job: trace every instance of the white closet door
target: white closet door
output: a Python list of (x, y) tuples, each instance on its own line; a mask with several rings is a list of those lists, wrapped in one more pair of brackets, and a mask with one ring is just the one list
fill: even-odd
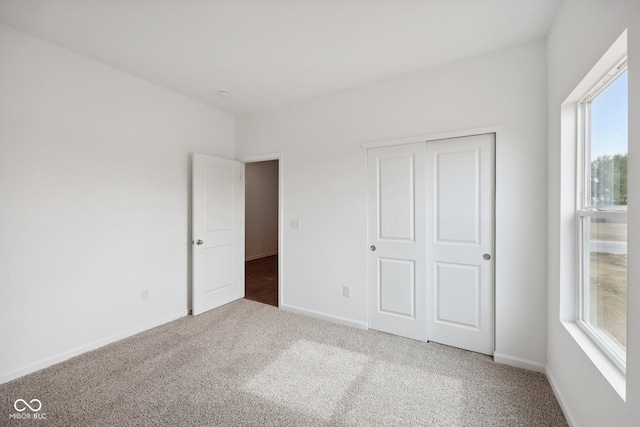
[(481, 353), (492, 355), (494, 350), (494, 210), (495, 176), (495, 134), (486, 134), (431, 142), (427, 143), (427, 210), (426, 214), (427, 232), (427, 318), (428, 340)]
[(369, 328), (419, 340), (426, 340), (425, 255), (425, 224), (424, 220), (425, 202), (425, 143), (368, 149), (369, 267), (370, 271)]

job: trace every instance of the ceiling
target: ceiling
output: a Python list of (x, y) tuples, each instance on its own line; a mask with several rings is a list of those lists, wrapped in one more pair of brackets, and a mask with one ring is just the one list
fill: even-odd
[[(544, 38), (563, 0), (0, 0), (0, 22), (234, 115), (241, 115), (460, 59)], [(232, 94), (225, 98), (218, 96), (218, 90), (227, 90)]]

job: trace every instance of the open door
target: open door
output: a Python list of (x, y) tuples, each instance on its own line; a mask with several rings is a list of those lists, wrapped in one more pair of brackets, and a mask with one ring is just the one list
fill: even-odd
[(193, 156), (192, 216), (193, 259), (192, 294), (192, 314), (197, 315), (230, 302), (244, 297), (244, 163), (196, 153)]

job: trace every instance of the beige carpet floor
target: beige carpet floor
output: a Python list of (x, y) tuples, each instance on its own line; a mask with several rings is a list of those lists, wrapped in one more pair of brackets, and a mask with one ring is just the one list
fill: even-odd
[[(240, 300), (196, 317), (186, 317), (74, 358), (0, 386), (1, 405), (0, 425), (83, 426), (535, 426), (567, 426), (566, 422), (544, 375), (494, 363), (490, 357), (431, 343), (423, 343), (374, 331), (365, 331), (280, 311), (274, 307), (246, 300)], [(39, 399), (47, 419), (38, 421), (10, 419), (15, 399)]]

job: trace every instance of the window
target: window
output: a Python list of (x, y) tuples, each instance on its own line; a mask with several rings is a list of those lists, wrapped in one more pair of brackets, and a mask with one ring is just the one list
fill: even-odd
[(625, 59), (606, 75), (579, 103), (582, 121), (578, 151), (582, 160), (578, 168), (579, 193), (577, 211), (579, 231), (579, 292), (578, 323), (618, 366), (624, 372), (626, 368), (627, 296), (627, 170), (628, 148), (628, 83)]

